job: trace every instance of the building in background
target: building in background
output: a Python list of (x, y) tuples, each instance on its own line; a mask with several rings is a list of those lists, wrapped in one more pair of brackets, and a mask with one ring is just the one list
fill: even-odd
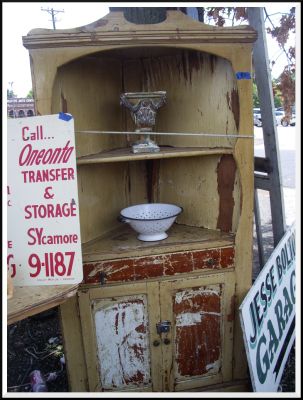
[(34, 99), (28, 98), (13, 98), (11, 99), (7, 99), (7, 115), (9, 118), (13, 118), (28, 117), (36, 115)]

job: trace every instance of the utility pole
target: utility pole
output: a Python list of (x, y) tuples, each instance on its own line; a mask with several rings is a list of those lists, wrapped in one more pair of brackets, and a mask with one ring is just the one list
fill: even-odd
[(14, 82), (12, 81), (10, 82), (9, 83), (9, 84), (11, 88), (11, 93), (12, 97), (11, 97), (13, 108), (13, 118), (16, 118), (15, 108), (15, 104), (13, 94), (13, 84)]
[[(269, 66), (267, 45), (265, 36), (264, 17), (264, 12), (262, 7), (248, 7), (248, 17), (249, 23), (258, 33), (258, 38), (253, 47), (253, 57), (256, 81), (260, 102), (265, 153), (266, 159), (255, 157), (255, 162), (259, 163), (255, 167), (255, 188), (269, 191), (271, 208), (274, 245), (275, 247), (283, 236), (285, 232), (285, 222), (283, 192), (281, 181), (281, 171), (276, 124), (274, 113), (274, 105), (271, 78)], [(255, 214), (257, 231), (257, 236), (260, 235), (260, 244), (261, 242), (261, 233), (258, 227), (260, 223), (257, 210)], [(255, 195), (255, 207), (258, 211), (258, 201)], [(263, 257), (261, 252), (260, 263), (264, 265), (261, 261)]]
[(45, 11), (49, 13), (50, 15), (51, 13), (53, 26), (54, 31), (56, 28), (55, 24), (56, 18), (55, 20), (55, 15), (60, 12), (64, 12), (64, 10), (54, 10), (53, 8), (49, 9), (50, 8), (44, 9), (41, 7), (41, 11)]

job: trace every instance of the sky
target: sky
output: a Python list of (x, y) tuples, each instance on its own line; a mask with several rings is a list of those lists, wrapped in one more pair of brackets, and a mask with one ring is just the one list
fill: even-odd
[[(136, 7), (138, 3), (91, 2), (35, 2), (2, 2), (3, 36), (3, 90), (12, 89), (18, 97), (26, 97), (32, 87), (30, 67), (28, 50), (22, 45), (22, 36), (26, 36), (29, 31), (36, 28), (44, 28), (53, 29), (51, 14), (40, 9), (53, 9), (59, 11), (65, 10), (56, 14), (56, 29), (63, 29), (73, 28), (91, 23), (105, 16), (109, 11), (109, 6), (131, 6)], [(169, 3), (161, 2), (161, 6), (189, 6), (187, 7), (204, 6), (241, 6), (266, 6), (268, 13), (272, 15), (272, 22), (277, 22), (281, 16), (275, 13), (289, 11), (289, 8), (300, 3), (286, 2), (239, 3), (217, 3), (201, 2), (191, 3), (171, 2)], [(269, 58), (272, 60), (277, 58), (281, 52), (276, 42), (268, 36), (268, 46)], [(278, 59), (272, 71), (272, 77), (278, 77), (286, 64), (286, 58), (282, 54)], [(140, 6), (159, 6), (159, 3), (140, 2)], [(289, 39), (295, 43), (295, 36)]]

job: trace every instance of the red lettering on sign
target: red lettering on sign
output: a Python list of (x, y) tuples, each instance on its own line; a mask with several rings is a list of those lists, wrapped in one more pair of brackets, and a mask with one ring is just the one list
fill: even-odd
[(27, 136), (25, 136), (25, 131), (29, 130), (29, 127), (23, 127), (22, 130), (22, 137), (23, 141), (25, 141), (29, 140), (29, 137)]
[(27, 136), (24, 134), (29, 132), (24, 132), (29, 130), (29, 126), (28, 128), (27, 126), (22, 128), (22, 137), (23, 141), (34, 140), (41, 140), (44, 138), (43, 135), (42, 125), (38, 125), (37, 127), (36, 125), (36, 131), (29, 133)]
[(72, 217), (76, 216), (76, 204), (70, 203), (65, 203), (61, 204), (45, 204), (47, 205), (41, 204), (27, 205), (24, 209), (26, 214), (25, 219), (38, 218), (53, 218)]
[(12, 272), (11, 276), (12, 278), (15, 277), (16, 273), (16, 264), (11, 262), (14, 258), (13, 254), (9, 254), (7, 257), (7, 265), (9, 270), (10, 266), (12, 268)]
[(74, 146), (69, 147), (69, 140), (63, 148), (48, 149), (46, 152), (46, 149), (38, 150), (33, 149), (31, 144), (27, 144), (22, 150), (19, 157), (19, 165), (21, 166), (25, 165), (29, 166), (30, 165), (50, 164), (63, 163), (67, 163), (74, 149)]
[(74, 180), (74, 169), (72, 168), (59, 168), (57, 169), (51, 169), (31, 171), (32, 170), (21, 171), (23, 178), (24, 183), (48, 182), (52, 181), (67, 180)]
[(61, 234), (45, 235), (44, 232), (44, 228), (30, 228), (27, 232), (31, 240), (28, 241), (28, 245), (37, 245), (54, 244), (58, 245), (74, 243), (78, 243), (78, 235), (76, 234)]
[(41, 272), (45, 277), (54, 276), (67, 277), (71, 276), (75, 256), (75, 252), (57, 252), (55, 253), (51, 252), (49, 253), (44, 253), (40, 259), (39, 255), (34, 253), (29, 256), (28, 262), (29, 266), (35, 270), (34, 272), (30, 273), (30, 277), (34, 278), (40, 275)]

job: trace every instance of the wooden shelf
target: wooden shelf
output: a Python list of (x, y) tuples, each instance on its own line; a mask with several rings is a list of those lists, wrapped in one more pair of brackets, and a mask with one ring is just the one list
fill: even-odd
[(64, 302), (69, 298), (75, 295), (78, 289), (79, 284), (74, 284), (72, 285), (32, 286), (22, 287), (15, 286), (14, 289), (12, 298), (8, 299), (7, 304), (8, 311), (7, 316), (7, 321), (8, 325), (16, 322), (54, 307)]
[(189, 147), (174, 147), (162, 146), (160, 148), (160, 152), (154, 153), (132, 153), (130, 147), (117, 149), (112, 150), (84, 156), (77, 158), (77, 164), (82, 165), (102, 163), (107, 163), (129, 161), (143, 160), (154, 159), (175, 158), (180, 157), (189, 157), (206, 155), (221, 154), (232, 154), (233, 152), (232, 148), (219, 147), (211, 148)]
[(162, 241), (150, 242), (144, 242), (137, 239), (137, 233), (127, 225), (123, 225), (119, 228), (103, 236), (82, 245), (83, 263), (94, 261), (115, 259), (150, 255), (154, 255), (173, 252), (207, 249), (234, 245), (234, 239), (235, 235), (219, 231), (202, 228), (180, 225), (175, 223), (168, 231), (168, 238)]

